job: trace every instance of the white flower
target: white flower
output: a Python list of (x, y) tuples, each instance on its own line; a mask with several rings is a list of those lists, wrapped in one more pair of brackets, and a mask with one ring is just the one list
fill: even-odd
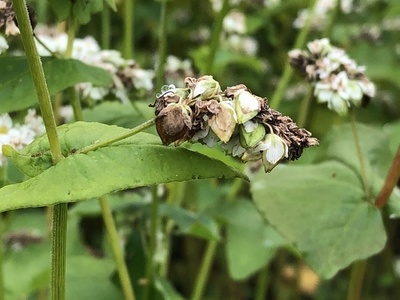
[(223, 28), (225, 32), (232, 33), (242, 34), (246, 33), (246, 18), (244, 14), (239, 11), (233, 10), (224, 18), (223, 23)]
[(239, 90), (239, 91), (235, 93), (234, 98), (235, 104), (235, 108), (237, 119), (238, 124), (242, 124), (248, 121), (257, 115), (260, 110), (260, 104), (257, 98), (249, 92), (244, 90)]
[(310, 41), (307, 45), (308, 50), (313, 54), (322, 55), (324, 55), (331, 51), (332, 47), (328, 38), (322, 38), (324, 39), (315, 40), (311, 42)]
[(6, 24), (5, 34), (8, 36), (11, 35), (18, 35), (20, 32), (19, 28), (18, 28), (13, 20), (9, 21), (7, 21)]
[(254, 148), (254, 151), (262, 151), (262, 158), (265, 172), (270, 172), (284, 157), (288, 157), (288, 147), (286, 143), (276, 134), (270, 133), (265, 136), (265, 138), (258, 146)]
[(145, 70), (137, 68), (132, 70), (132, 81), (136, 89), (144, 89), (147, 91), (151, 91), (153, 88), (153, 83), (152, 81), (154, 77), (154, 71), (150, 70)]
[(43, 121), (41, 117), (36, 115), (36, 112), (33, 110), (29, 110), (27, 115), (25, 118), (25, 124), (21, 125), (17, 124), (13, 124), (12, 120), (8, 114), (0, 115), (0, 166), (4, 166), (6, 159), (3, 154), (2, 149), (2, 145), (10, 145), (17, 150), (21, 149), (33, 141), (36, 136), (44, 132), (44, 128)]
[(0, 54), (2, 53), (10, 47), (8, 45), (7, 42), (4, 37), (0, 35)]

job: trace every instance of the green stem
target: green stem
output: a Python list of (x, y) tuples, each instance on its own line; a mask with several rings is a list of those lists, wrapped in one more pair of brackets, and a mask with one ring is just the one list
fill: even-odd
[(351, 271), (351, 275), (349, 287), (348, 291), (347, 300), (361, 300), (362, 292), (363, 281), (365, 273), (367, 262), (367, 260), (362, 260), (357, 262), (353, 263)]
[(257, 278), (257, 284), (256, 291), (255, 300), (262, 300), (266, 299), (267, 290), (269, 281), (269, 267), (268, 265), (262, 269), (259, 273), (258, 277)]
[[(287, 61), (284, 68), (283, 74), (280, 80), (277, 88), (271, 99), (270, 104), (274, 109), (278, 109), (281, 102), (283, 98), (284, 93), (290, 81), (293, 74), (293, 70), (290, 65), (288, 61)], [(294, 46), (294, 49), (303, 48), (306, 42), (307, 37), (310, 30), (312, 18), (314, 11), (316, 0), (312, 0), (309, 7), (312, 8), (312, 13), (308, 17), (306, 23), (297, 36)]]
[(41, 39), (36, 36), (36, 34), (34, 34), (34, 36), (37, 42), (48, 52), (49, 52), (50, 55), (54, 57), (58, 57), (61, 56), (57, 53), (52, 51)]
[(209, 241), (203, 258), (201, 268), (198, 274), (196, 281), (195, 287), (193, 293), (191, 297), (191, 300), (198, 300), (203, 299), (203, 295), (209, 274), (212, 263), (215, 255), (218, 242), (216, 241)]
[(168, 1), (164, 0), (161, 4), (161, 11), (159, 31), (159, 36), (158, 59), (158, 63), (156, 77), (156, 89), (157, 91), (161, 90), (162, 84), (163, 86), (164, 76), (164, 69), (166, 56), (167, 38), (167, 5)]
[(18, 22), (22, 40), (29, 65), (31, 71), (34, 84), (39, 101), (40, 108), (49, 141), (52, 158), (54, 163), (60, 161), (63, 157), (56, 129), (56, 125), (52, 109), (49, 92), (48, 91), (41, 61), (34, 42), (32, 29), (29, 20), (26, 4), (24, 0), (14, 0), (14, 9)]
[(387, 175), (383, 186), (381, 190), (374, 203), (376, 207), (381, 208), (386, 204), (388, 200), (400, 177), (400, 146), (399, 146), (395, 155), (393, 162), (389, 171)]
[(123, 54), (126, 59), (128, 59), (132, 58), (134, 53), (133, 54), (134, 21), (134, 0), (124, 0), (123, 4), (124, 6), (124, 20), (123, 18), (124, 24), (124, 39)]
[[(5, 230), (5, 222), (3, 217), (3, 213), (0, 213), (0, 300), (4, 300), (5, 298), (4, 276), (4, 255), (5, 253), (4, 240), (3, 238)], [(7, 169), (6, 171), (6, 166), (2, 166), (4, 167), (0, 167), (0, 187), (2, 187), (6, 185), (6, 175)]]
[(102, 49), (108, 49), (110, 48), (110, 44), (111, 24), (111, 19), (110, 8), (108, 5), (104, 5), (104, 7), (102, 11), (101, 20), (101, 24), (102, 28), (101, 37)]
[(308, 90), (301, 103), (301, 104), (297, 119), (297, 122), (296, 122), (299, 127), (305, 127), (307, 124), (307, 119), (309, 111), (310, 106), (313, 98), (313, 89), (311, 85), (308, 89)]
[(52, 299), (57, 300), (61, 300), (65, 299), (65, 280), (66, 258), (67, 215), (68, 209), (68, 203), (63, 203), (54, 206), (52, 214), (52, 255), (51, 282), (51, 291)]
[(351, 113), (351, 125), (355, 144), (355, 148), (358, 159), (359, 160), (361, 177), (364, 189), (364, 192), (366, 197), (368, 201), (371, 200), (371, 196), (370, 191), (367, 174), (366, 171), (364, 159), (361, 148), (360, 142), (356, 125), (354, 110), (352, 110)]
[(134, 293), (128, 272), (120, 245), (117, 231), (110, 207), (105, 196), (99, 198), (99, 203), (101, 208), (103, 219), (108, 235), (109, 240), (114, 256), (122, 288), (125, 300), (134, 300), (135, 298)]
[(78, 96), (74, 86), (72, 86), (67, 89), (69, 96), (71, 105), (73, 109), (74, 117), (75, 121), (81, 121), (84, 119), (82, 110), (81, 103)]
[[(63, 159), (61, 148), (57, 134), (56, 125), (49, 94), (40, 58), (38, 54), (36, 46), (34, 42), (33, 34), (29, 19), (27, 8), (24, 0), (13, 0), (14, 9), (18, 22), (21, 36), (29, 66), (31, 71), (34, 84), (39, 101), (40, 108), (49, 142), (52, 159), (55, 164)], [(65, 297), (65, 266), (66, 258), (65, 254), (66, 248), (67, 208), (67, 204), (65, 203), (53, 206), (52, 227), (52, 249), (51, 260), (52, 264), (51, 273), (51, 289), (52, 299), (63, 300)]]
[(74, 40), (75, 40), (76, 28), (73, 18), (70, 18), (70, 19), (68, 23), (68, 35), (67, 46), (64, 55), (64, 57), (69, 58), (72, 56)]
[(205, 74), (212, 74), (214, 65), (215, 57), (217, 51), (219, 46), (220, 40), (220, 36), (222, 31), (223, 25), (223, 21), (228, 12), (229, 12), (230, 8), (229, 0), (224, 0), (222, 7), (218, 14), (214, 24), (213, 27), (213, 32), (212, 32), (210, 48), (206, 67), (203, 71), (202, 73)]
[(105, 147), (109, 145), (134, 135), (152, 126), (155, 124), (155, 118), (152, 119), (147, 121), (133, 128), (126, 133), (106, 141), (100, 143), (96, 143), (92, 145), (85, 147), (78, 151), (78, 153), (82, 153), (84, 154), (89, 152), (90, 151), (94, 151), (100, 148)]
[[(165, 259), (160, 267), (160, 276), (167, 277), (169, 267), (171, 238), (172, 233), (175, 223), (172, 219), (168, 219), (165, 228), (165, 249), (166, 253), (165, 255)], [(179, 206), (184, 199), (185, 194), (187, 185), (187, 182), (177, 182), (168, 184), (170, 188), (169, 194), (167, 200), (167, 204)]]
[(152, 186), (152, 199), (150, 215), (150, 238), (149, 243), (147, 260), (146, 269), (146, 277), (147, 281), (145, 286), (143, 299), (148, 300), (146, 299), (150, 299), (150, 289), (153, 284), (154, 276), (154, 256), (156, 248), (157, 242), (158, 213), (159, 201), (160, 200), (157, 193), (157, 186)]

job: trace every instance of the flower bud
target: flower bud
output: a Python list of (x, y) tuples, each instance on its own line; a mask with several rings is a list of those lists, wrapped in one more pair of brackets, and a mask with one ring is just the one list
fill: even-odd
[(242, 147), (246, 148), (246, 149), (255, 147), (264, 137), (266, 132), (265, 131), (265, 127), (260, 123), (249, 120), (240, 126), (239, 129), (240, 143)]
[(193, 91), (193, 98), (197, 98), (201, 100), (207, 100), (212, 98), (216, 95), (221, 92), (220, 86), (218, 82), (211, 77), (213, 76), (207, 75), (198, 79)]
[(219, 111), (208, 120), (208, 123), (212, 130), (219, 138), (222, 142), (227, 143), (230, 139), (235, 129), (237, 123), (236, 118), (235, 112), (231, 105), (224, 101), (219, 103)]
[(238, 124), (242, 124), (248, 121), (257, 115), (260, 110), (260, 104), (258, 99), (253, 95), (249, 92), (245, 90), (240, 90), (234, 95), (235, 107), (236, 114), (237, 116)]

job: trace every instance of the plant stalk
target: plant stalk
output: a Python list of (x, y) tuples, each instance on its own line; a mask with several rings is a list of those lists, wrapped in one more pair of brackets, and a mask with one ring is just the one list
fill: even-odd
[(356, 125), (356, 123), (354, 111), (351, 111), (351, 125), (355, 144), (356, 152), (357, 156), (359, 160), (361, 177), (363, 185), (365, 195), (368, 201), (372, 200), (371, 199), (370, 189), (367, 176), (364, 159), (361, 148), (360, 142)]
[(298, 115), (297, 120), (296, 122), (299, 127), (305, 127), (307, 124), (307, 119), (309, 112), (310, 107), (313, 97), (313, 89), (311, 85), (310, 87), (309, 85), (308, 90), (301, 103), (300, 109)]
[(195, 287), (193, 293), (191, 297), (191, 300), (198, 300), (203, 299), (204, 290), (206, 286), (211, 266), (214, 259), (218, 242), (216, 241), (209, 241), (203, 258), (201, 268), (198, 274), (196, 281)]
[(78, 153), (83, 153), (83, 154), (87, 153), (91, 151), (94, 151), (98, 149), (109, 145), (114, 143), (132, 136), (154, 125), (155, 123), (155, 118), (153, 118), (133, 128), (126, 133), (106, 141), (100, 143), (96, 143), (92, 145), (85, 147), (78, 151)]
[(156, 250), (157, 242), (158, 213), (159, 203), (160, 200), (157, 193), (157, 185), (152, 186), (152, 200), (150, 214), (150, 239), (149, 243), (147, 260), (146, 267), (146, 277), (147, 281), (144, 289), (144, 293), (143, 299), (148, 300), (146, 299), (150, 299), (150, 291), (153, 284), (154, 278), (154, 255)]
[(161, 2), (161, 8), (160, 25), (158, 29), (159, 31), (159, 36), (158, 59), (158, 64), (156, 74), (156, 89), (157, 91), (161, 90), (162, 84), (163, 86), (164, 76), (164, 70), (167, 48), (166, 50), (167, 44), (167, 26), (168, 28), (167, 19), (167, 4), (168, 2), (169, 1), (165, 0)]
[(41, 112), (49, 141), (52, 158), (54, 163), (59, 162), (63, 157), (59, 140), (57, 135), (55, 119), (53, 113), (49, 94), (45, 78), (41, 61), (34, 42), (32, 29), (30, 23), (25, 1), (23, 0), (13, 0), (15, 13), (17, 18), (22, 40), (31, 73), (38, 98)]
[[(165, 250), (166, 252), (165, 259), (160, 267), (160, 275), (163, 277), (167, 277), (169, 266), (170, 255), (171, 245), (171, 237), (175, 223), (172, 219), (168, 219), (165, 226)], [(167, 185), (171, 188), (170, 189), (167, 201), (166, 200), (167, 204), (172, 205), (180, 206), (181, 203), (184, 199), (185, 194), (187, 185), (187, 182), (175, 182)]]
[[(4, 274), (4, 261), (5, 249), (4, 242), (5, 222), (3, 214), (4, 213), (0, 213), (0, 300), (4, 300), (5, 298)], [(0, 167), (0, 188), (6, 185), (6, 166), (2, 166), (4, 167)]]
[(110, 8), (108, 5), (104, 5), (101, 16), (101, 24), (102, 28), (101, 37), (102, 49), (108, 49), (110, 48), (110, 44), (111, 24), (111, 19)]
[[(31, 71), (34, 84), (38, 98), (41, 112), (49, 142), (50, 150), (54, 165), (63, 159), (61, 148), (57, 134), (56, 125), (49, 94), (41, 62), (33, 37), (33, 33), (29, 18), (26, 4), (24, 0), (13, 0), (14, 9), (19, 26), (20, 32), (26, 55), (29, 67)], [(66, 248), (67, 211), (68, 207), (66, 203), (58, 204), (53, 207), (52, 225), (51, 282), (51, 291), (52, 299), (62, 300), (65, 299), (65, 274), (66, 256), (65, 257)]]
[(393, 160), (393, 162), (387, 175), (383, 186), (381, 190), (374, 203), (376, 207), (381, 208), (386, 204), (388, 200), (400, 177), (400, 146), (398, 146), (397, 151)]
[(123, 17), (124, 25), (124, 39), (123, 54), (126, 59), (129, 59), (133, 57), (134, 53), (133, 49), (134, 33), (134, 0), (124, 0), (123, 4), (124, 6), (124, 13)]
[(205, 74), (212, 74), (213, 70), (216, 53), (218, 49), (220, 41), (220, 36), (222, 31), (223, 25), (223, 21), (225, 17), (229, 11), (231, 7), (230, 8), (229, 0), (224, 0), (222, 6), (222, 7), (218, 14), (213, 26), (213, 31), (212, 33), (210, 46), (208, 58), (206, 67), (203, 71), (202, 69), (203, 76)]
[[(293, 70), (288, 61), (287, 61), (285, 65), (284, 70), (278, 85), (271, 99), (270, 104), (274, 109), (278, 109), (283, 98), (286, 89), (290, 81), (293, 74)], [(312, 12), (308, 17), (304, 26), (301, 30), (299, 34), (297, 35), (296, 40), (294, 45), (294, 49), (303, 48), (306, 42), (307, 37), (310, 30), (312, 18), (314, 13), (317, 0), (312, 0), (309, 7), (311, 8)]]
[(363, 281), (366, 269), (367, 264), (367, 260), (363, 260), (355, 262), (352, 266), (350, 282), (349, 287), (347, 298), (347, 300), (361, 300), (362, 292)]
[(267, 290), (268, 288), (269, 274), (269, 266), (267, 265), (260, 271), (258, 276), (257, 279), (257, 284), (256, 291), (255, 300), (262, 300), (266, 299)]
[(108, 235), (109, 240), (114, 256), (122, 288), (125, 300), (135, 300), (134, 292), (132, 286), (121, 248), (118, 237), (118, 233), (115, 224), (110, 207), (105, 196), (101, 196), (99, 200), (103, 218)]

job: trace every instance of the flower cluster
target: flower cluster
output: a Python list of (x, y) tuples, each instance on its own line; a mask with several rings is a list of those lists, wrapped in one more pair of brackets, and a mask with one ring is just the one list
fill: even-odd
[[(153, 88), (154, 71), (142, 69), (133, 59), (124, 59), (119, 51), (113, 50), (102, 50), (94, 38), (90, 37), (86, 37), (82, 39), (76, 38), (73, 45), (72, 58), (80, 60), (87, 64), (104, 69), (112, 75), (113, 83), (112, 87), (98, 87), (94, 86), (90, 83), (82, 83), (76, 86), (83, 96), (95, 100), (102, 100), (106, 95), (110, 94), (124, 102), (129, 102), (129, 93), (135, 90), (143, 90), (147, 92), (151, 91)], [(66, 49), (68, 36), (64, 33), (57, 34), (46, 29), (44, 33), (42, 28), (38, 28), (37, 32), (37, 36), (40, 40), (49, 49), (44, 48), (40, 43), (37, 43), (38, 50), (40, 55), (50, 55), (48, 49), (55, 53), (64, 53)]]
[(166, 60), (165, 67), (164, 65), (165, 77), (166, 81), (171, 83), (175, 85), (176, 86), (182, 83), (182, 82), (184, 78), (193, 76), (194, 74), (191, 61), (187, 59), (182, 60), (175, 56), (171, 55), (169, 55)]
[[(311, 28), (317, 30), (323, 28), (330, 12), (334, 9), (337, 4), (337, 0), (316, 0), (315, 6), (311, 9), (312, 8), (304, 9), (300, 10), (297, 17), (293, 23), (294, 28), (300, 28), (304, 27), (308, 19), (311, 18)], [(342, 12), (347, 14), (351, 12), (355, 9), (353, 6), (352, 0), (340, 0), (340, 8)]]
[(246, 20), (246, 16), (241, 12), (237, 10), (233, 10), (223, 19), (223, 33), (221, 36), (222, 40), (221, 43), (222, 47), (224, 47), (239, 53), (243, 53), (252, 56), (257, 54), (258, 48), (258, 44), (256, 40), (252, 37), (246, 35), (247, 29)]
[(3, 166), (5, 164), (6, 160), (2, 152), (2, 146), (8, 144), (6, 145), (11, 145), (15, 149), (19, 150), (21, 149), (33, 141), (35, 137), (44, 133), (45, 129), (42, 118), (36, 114), (35, 110), (30, 109), (24, 119), (24, 124), (20, 125), (19, 123), (14, 124), (11, 118), (8, 114), (4, 114), (0, 115), (0, 166)]
[(154, 104), (156, 117), (156, 129), (162, 141), (165, 145), (172, 143), (179, 144), (185, 141), (199, 142), (213, 148), (220, 141), (221, 147), (230, 155), (241, 158), (243, 162), (262, 160), (266, 172), (270, 171), (283, 159), (295, 160), (300, 157), (304, 148), (310, 146), (318, 145), (318, 140), (312, 137), (310, 132), (304, 129), (298, 128), (289, 117), (283, 116), (278, 112), (269, 107), (267, 99), (259, 97), (251, 93), (245, 85), (241, 84), (236, 86), (228, 87), (225, 91), (221, 90), (219, 83), (210, 76), (204, 76), (197, 79), (189, 77), (185, 79), (186, 88), (177, 88), (173, 85), (163, 86), (162, 93), (158, 95)]
[(365, 76), (365, 66), (357, 66), (354, 60), (350, 59), (343, 49), (337, 48), (332, 46), (327, 38), (313, 41), (307, 44), (308, 51), (296, 49), (289, 52), (290, 64), (296, 69), (313, 84), (315, 88), (314, 93), (319, 103), (327, 103), (329, 109), (336, 111), (339, 115), (343, 116), (347, 114), (349, 107), (354, 106), (366, 105), (370, 98), (375, 96), (376, 91), (375, 85)]
[(10, 1), (0, 0), (0, 28), (4, 26), (5, 28), (5, 33), (7, 36), (10, 35), (15, 35), (19, 34), (19, 30), (15, 22), (15, 14), (13, 8), (12, 2)]

